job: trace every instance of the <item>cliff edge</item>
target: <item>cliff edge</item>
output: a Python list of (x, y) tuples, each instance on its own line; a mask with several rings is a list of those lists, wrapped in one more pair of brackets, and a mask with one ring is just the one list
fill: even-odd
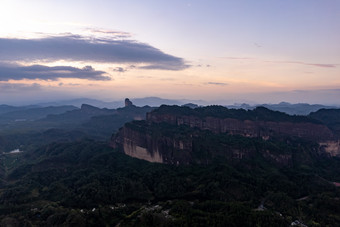
[(263, 107), (259, 107), (253, 110), (229, 109), (219, 106), (211, 106), (192, 109), (187, 107), (171, 106), (164, 105), (147, 114), (146, 121), (136, 121), (126, 124), (117, 134), (112, 137), (112, 146), (130, 156), (154, 162), (174, 164), (209, 163), (215, 158), (222, 157), (235, 160), (249, 158), (259, 154), (264, 158), (285, 165), (291, 163), (294, 155), (302, 144), (308, 144), (308, 148), (317, 155), (325, 155), (338, 156), (340, 152), (339, 140), (332, 130), (319, 121), (303, 116), (292, 116), (276, 111), (272, 111)]

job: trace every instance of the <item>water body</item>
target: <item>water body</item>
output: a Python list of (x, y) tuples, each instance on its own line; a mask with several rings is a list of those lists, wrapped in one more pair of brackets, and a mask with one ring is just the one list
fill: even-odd
[(24, 152), (18, 149), (14, 149), (16, 150), (13, 150), (7, 153), (12, 154)]

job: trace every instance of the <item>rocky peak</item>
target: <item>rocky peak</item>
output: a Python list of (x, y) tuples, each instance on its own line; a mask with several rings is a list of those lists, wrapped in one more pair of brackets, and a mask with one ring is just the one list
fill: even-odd
[(133, 106), (133, 104), (127, 97), (125, 100), (125, 107)]

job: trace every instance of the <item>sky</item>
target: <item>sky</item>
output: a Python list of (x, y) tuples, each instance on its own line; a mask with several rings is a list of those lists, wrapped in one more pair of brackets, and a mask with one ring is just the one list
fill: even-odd
[(251, 103), (277, 103), (283, 101), (294, 103), (305, 102), (340, 106), (340, 0), (332, 0), (186, 0), (126, 0), (122, 1), (108, 0), (74, 0), (70, 1), (34, 0), (0, 0), (0, 103), (13, 104), (24, 104), (84, 97), (110, 101), (126, 98), (137, 98), (154, 96), (163, 98), (174, 99), (206, 100), (216, 104)]

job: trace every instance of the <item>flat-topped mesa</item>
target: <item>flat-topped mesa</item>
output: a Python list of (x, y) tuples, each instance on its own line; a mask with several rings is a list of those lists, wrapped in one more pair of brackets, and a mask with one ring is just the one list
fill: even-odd
[[(292, 116), (279, 112), (269, 110), (263, 107), (256, 108), (255, 110), (229, 109), (219, 106), (202, 107), (193, 109), (188, 107), (170, 106), (162, 106), (147, 114), (146, 121), (136, 121), (125, 124), (112, 138), (111, 142), (112, 146), (130, 156), (149, 161), (172, 164), (209, 163), (213, 158), (221, 156), (230, 159), (239, 159), (250, 158), (254, 155), (261, 153), (264, 158), (275, 162), (281, 165), (289, 165), (292, 161), (293, 153), (298, 146), (300, 140), (288, 139), (292, 137), (299, 138), (314, 146), (311, 152), (328, 154), (334, 156), (340, 156), (340, 143), (333, 131), (319, 121), (303, 116)], [(287, 145), (285, 141), (295, 141), (294, 149), (288, 147), (291, 142)], [(273, 142), (281, 145), (276, 147), (266, 148)], [(266, 145), (264, 140), (274, 139)]]
[(196, 127), (203, 130), (208, 130), (217, 133), (227, 133), (233, 135), (240, 135), (248, 137), (259, 137), (266, 139), (273, 137), (280, 137), (285, 136), (296, 137), (319, 142), (333, 140), (335, 139), (333, 132), (326, 126), (315, 120), (302, 116), (292, 116), (279, 112), (270, 110), (263, 107), (259, 107), (253, 110), (234, 109), (230, 109), (220, 106), (213, 106), (191, 109), (186, 107), (170, 106), (161, 106), (161, 107), (147, 114), (147, 121), (150, 123), (161, 123), (163, 122), (176, 125), (187, 125), (191, 127)]

